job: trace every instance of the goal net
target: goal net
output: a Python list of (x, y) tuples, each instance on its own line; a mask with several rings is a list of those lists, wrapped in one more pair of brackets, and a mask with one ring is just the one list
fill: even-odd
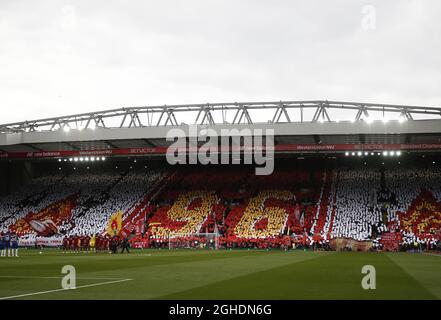
[(208, 249), (217, 250), (219, 246), (219, 235), (216, 233), (195, 233), (191, 234), (170, 234), (168, 237), (168, 245), (169, 249)]

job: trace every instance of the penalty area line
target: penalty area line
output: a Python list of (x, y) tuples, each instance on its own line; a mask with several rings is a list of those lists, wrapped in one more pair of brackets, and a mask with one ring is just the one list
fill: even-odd
[(122, 279), (120, 280), (110, 281), (97, 283), (86, 285), (78, 286), (74, 289), (65, 289), (63, 288), (51, 290), (37, 292), (18, 295), (4, 297), (0, 297), (0, 300), (5, 300), (23, 297), (31, 296), (35, 295), (39, 295), (56, 292), (65, 291), (75, 290), (83, 288), (98, 286), (124, 282), (131, 281), (134, 279)]

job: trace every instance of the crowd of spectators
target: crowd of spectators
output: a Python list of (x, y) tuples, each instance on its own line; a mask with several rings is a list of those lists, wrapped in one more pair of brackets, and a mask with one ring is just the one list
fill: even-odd
[(110, 218), (117, 212), (123, 212), (123, 219), (140, 222), (137, 215), (141, 208), (148, 208), (145, 227), (141, 236), (151, 247), (169, 246), (170, 242), (189, 247), (207, 247), (210, 243), (196, 235), (217, 233), (217, 246), (228, 248), (303, 248), (328, 249), (333, 239), (351, 239), (357, 241), (371, 241), (373, 250), (385, 249), (396, 239), (388, 234), (398, 235), (400, 249), (424, 248), (429, 249), (438, 248), (441, 222), (441, 170), (434, 168), (392, 168), (385, 170), (373, 167), (352, 168), (344, 166), (331, 168), (295, 168), (283, 167), (270, 176), (255, 176), (252, 170), (240, 170), (223, 167), (215, 169), (209, 167), (184, 169), (168, 183), (151, 205), (146, 198), (153, 186), (162, 182), (167, 173), (166, 169), (87, 172), (78, 172), (41, 177), (33, 180), (19, 191), (0, 198), (0, 232), (13, 231), (28, 239), (38, 235), (30, 226), (23, 228), (31, 219), (49, 219), (57, 225), (58, 233), (69, 238), (104, 234)]
[(381, 221), (381, 213), (372, 201), (370, 194), (371, 189), (379, 189), (381, 175), (379, 171), (374, 169), (353, 169), (343, 168), (339, 171), (338, 178), (338, 185), (336, 197), (336, 211), (331, 232), (332, 237), (339, 238), (349, 238), (357, 240), (367, 240), (371, 238), (372, 232), (372, 226)]
[[(21, 236), (26, 239), (33, 239), (38, 235), (30, 226), (28, 222), (33, 219), (43, 220), (48, 219), (55, 220), (58, 229), (58, 233), (62, 235), (83, 237), (103, 232), (111, 216), (120, 210), (124, 213), (124, 217), (129, 215), (136, 206), (140, 203), (155, 181), (160, 180), (165, 174), (165, 170), (130, 170), (126, 172), (75, 172), (64, 176), (60, 175), (48, 176), (35, 179), (28, 185), (18, 192), (0, 199), (0, 232), (6, 233), (10, 229), (14, 230), (20, 226), (24, 226)], [(68, 204), (69, 209), (68, 213), (62, 210)], [(53, 213), (58, 207), (58, 214)], [(72, 205), (73, 197), (75, 205)]]

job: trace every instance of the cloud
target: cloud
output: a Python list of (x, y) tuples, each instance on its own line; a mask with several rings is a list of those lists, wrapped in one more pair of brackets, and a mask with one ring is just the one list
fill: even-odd
[[(126, 106), (203, 102), (322, 99), (440, 106), (441, 78), (441, 45), (438, 38), (441, 30), (438, 20), (441, 4), (438, 0), (347, 1), (343, 0), (283, 1), (244, 0), (240, 1), (167, 0), (158, 2), (136, 1), (3, 1), (0, 5), (0, 123)], [(362, 29), (363, 8), (372, 4), (376, 15), (376, 27), (372, 30)]]

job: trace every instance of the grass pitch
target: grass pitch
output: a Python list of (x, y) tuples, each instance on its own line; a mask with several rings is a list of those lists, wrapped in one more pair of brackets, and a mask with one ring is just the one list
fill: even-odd
[[(40, 254), (35, 250), (20, 250), (20, 258), (0, 258), (0, 299), (182, 299), (441, 299), (441, 256), (425, 254), (389, 253), (350, 253), (295, 251), (286, 252), (276, 251), (204, 251), (182, 250), (171, 251), (165, 250), (135, 250), (130, 254), (121, 254), (63, 253), (57, 250), (47, 250)], [(65, 264), (75, 266), (77, 279), (77, 290), (65, 290), (61, 289), (62, 268)], [(361, 270), (364, 265), (373, 265), (376, 269), (376, 290), (362, 290), (361, 283), (363, 276)]]

